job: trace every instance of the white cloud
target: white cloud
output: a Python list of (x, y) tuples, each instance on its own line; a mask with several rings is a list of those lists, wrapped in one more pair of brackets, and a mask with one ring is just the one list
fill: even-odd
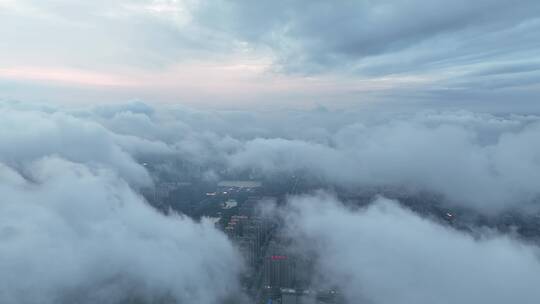
[(189, 303), (217, 303), (231, 296), (241, 297), (238, 278), (242, 265), (242, 259), (224, 234), (217, 230), (212, 223), (204, 221), (197, 223), (181, 215), (163, 215), (148, 204), (136, 190), (139, 186), (150, 186), (151, 179), (147, 171), (133, 159), (140, 154), (169, 156), (172, 149), (163, 142), (150, 141), (140, 137), (116, 134), (87, 118), (77, 118), (62, 111), (41, 112), (30, 106), (26, 109), (6, 107), (0, 108), (0, 194), (2, 198), (0, 205), (0, 301), (7, 304), (26, 303), (125, 303), (124, 301), (152, 301), (171, 300)]
[[(357, 112), (330, 111), (323, 108), (313, 111), (236, 112), (198, 111), (180, 107), (153, 108), (140, 103), (84, 109), (44, 107), (19, 103), (4, 103), (0, 108), (0, 192), (3, 198), (0, 207), (0, 271), (11, 279), (0, 284), (0, 300), (7, 303), (68, 303), (76, 300), (114, 303), (128, 296), (157, 297), (167, 295), (190, 302), (212, 303), (238, 289), (236, 278), (242, 263), (227, 239), (207, 223), (195, 223), (181, 216), (164, 216), (153, 210), (135, 191), (152, 182), (149, 173), (134, 159), (148, 157), (167, 163), (180, 160), (206, 168), (211, 176), (223, 171), (252, 170), (269, 177), (300, 172), (308, 179), (319, 179), (325, 183), (358, 190), (373, 186), (390, 186), (414, 192), (427, 191), (443, 195), (445, 202), (491, 214), (509, 210), (537, 210), (540, 185), (537, 138), (540, 131), (538, 116), (480, 114), (471, 112), (424, 112), (416, 114), (362, 109)], [(528, 284), (535, 281), (536, 249), (505, 236), (485, 236), (478, 240), (421, 218), (390, 203), (382, 202), (361, 212), (338, 207), (330, 197), (304, 197), (291, 210), (289, 222), (301, 237), (316, 239), (308, 245), (325, 244), (324, 248), (311, 248), (329, 256), (328, 263), (319, 265), (332, 281), (352, 276), (353, 280), (344, 283), (349, 297), (365, 296), (377, 303), (392, 303), (392, 290), (410, 302), (426, 303), (442, 296), (450, 302), (507, 301), (506, 292), (520, 288), (519, 298), (524, 304), (535, 295)], [(407, 277), (417, 275), (416, 281), (406, 282)], [(357, 261), (359, 251), (367, 258)], [(502, 293), (487, 293), (492, 288)], [(521, 280), (518, 270), (527, 277)], [(173, 172), (178, 168), (166, 167)]]
[(179, 216), (164, 216), (145, 203), (125, 182), (107, 169), (96, 170), (57, 158), (45, 158), (27, 163), (25, 173), (32, 181), (20, 182), (24, 178), (3, 164), (0, 176), (14, 176), (18, 178), (3, 179), (0, 189), (3, 198), (0, 207), (0, 268), (3, 280), (0, 286), (0, 302), (5, 303), (117, 303), (131, 299), (150, 301), (171, 298), (181, 302), (200, 303), (216, 303), (228, 296), (240, 293), (236, 280), (241, 268), (241, 259), (225, 236), (216, 230), (210, 222), (195, 223), (189, 219)]
[(381, 198), (367, 209), (353, 210), (347, 208), (331, 196), (321, 194), (313, 196), (294, 197), (290, 199), (290, 207), (281, 213), (297, 250), (317, 256), (316, 268), (326, 286), (339, 286), (349, 303), (363, 302), (377, 304), (404, 303), (504, 303), (512, 302), (535, 303), (540, 295), (536, 285), (540, 278), (540, 264), (537, 247), (523, 243), (508, 236), (487, 233), (477, 238), (421, 217), (399, 206), (396, 202)]
[[(120, 175), (134, 186), (147, 186), (151, 181), (149, 175), (142, 166), (133, 161), (133, 156), (128, 153), (116, 142), (113, 134), (95, 122), (78, 119), (60, 112), (50, 114), (36, 111), (18, 111), (3, 107), (0, 111), (0, 140), (2, 144), (0, 148), (0, 160), (12, 166), (19, 166), (45, 156), (58, 156), (71, 161), (82, 163), (91, 166), (103, 166), (117, 171)], [(126, 139), (122, 142), (127, 146)]]
[(538, 156), (540, 147), (533, 138), (540, 134), (540, 124), (523, 122), (518, 119), (502, 119), (489, 115), (479, 115), (458, 112), (420, 115), (391, 119), (378, 124), (368, 125), (357, 123), (343, 126), (324, 143), (305, 140), (273, 138), (258, 138), (248, 141), (235, 153), (229, 154), (229, 162), (232, 167), (243, 169), (254, 168), (268, 174), (291, 174), (298, 171), (306, 172), (327, 182), (352, 188), (367, 186), (386, 186), (403, 187), (412, 191), (424, 190), (444, 195), (451, 203), (480, 210), (484, 212), (496, 212), (515, 207), (527, 207), (538, 200), (540, 183)]

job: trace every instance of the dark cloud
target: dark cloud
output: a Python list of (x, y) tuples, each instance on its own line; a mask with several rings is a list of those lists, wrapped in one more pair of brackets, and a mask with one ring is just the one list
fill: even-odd
[[(529, 38), (536, 30), (535, 20), (540, 12), (540, 5), (535, 1), (525, 0), (514, 3), (503, 1), (452, 1), (430, 1), (416, 0), (403, 2), (389, 1), (347, 1), (336, 3), (324, 1), (265, 1), (256, 3), (247, 1), (223, 1), (223, 6), (207, 5), (208, 9), (227, 7), (223, 14), (231, 13), (233, 18), (225, 20), (231, 31), (249, 41), (265, 44), (276, 50), (285, 69), (300, 72), (306, 72), (336, 68), (378, 73), (417, 72), (422, 69), (474, 62), (476, 60), (491, 59), (538, 47)], [(378, 60), (377, 56), (388, 56), (392, 64)], [(500, 38), (508, 36), (509, 40)]]

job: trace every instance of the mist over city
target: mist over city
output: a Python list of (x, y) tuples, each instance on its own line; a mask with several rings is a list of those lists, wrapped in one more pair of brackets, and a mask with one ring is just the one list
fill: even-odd
[(540, 1), (474, 1), (309, 1), (157, 0), (75, 1), (0, 0), (0, 304), (162, 304), (193, 303), (330, 304), (537, 303), (540, 296), (540, 55)]

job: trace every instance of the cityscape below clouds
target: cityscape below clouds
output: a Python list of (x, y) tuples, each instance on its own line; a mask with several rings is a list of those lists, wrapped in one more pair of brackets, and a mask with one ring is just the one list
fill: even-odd
[(540, 2), (530, 0), (428, 1), (320, 1), (164, 0), (70, 1), (0, 0), (0, 303), (11, 304), (229, 304), (327, 304), (538, 303), (540, 275), (540, 51)]

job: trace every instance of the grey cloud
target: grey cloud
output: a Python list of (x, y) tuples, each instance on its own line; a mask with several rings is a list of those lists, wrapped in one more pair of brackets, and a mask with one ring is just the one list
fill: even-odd
[[(452, 204), (476, 209), (485, 213), (495, 213), (514, 208), (536, 210), (540, 195), (538, 191), (539, 169), (535, 160), (539, 147), (534, 139), (540, 132), (538, 116), (483, 114), (463, 111), (423, 112), (418, 114), (378, 111), (374, 109), (349, 112), (332, 111), (307, 111), (264, 113), (250, 112), (207, 112), (178, 108), (154, 111), (151, 116), (123, 111), (105, 119), (92, 117), (111, 131), (123, 134), (117, 142), (124, 147), (131, 146), (129, 152), (146, 151), (148, 155), (161, 155), (180, 159), (215, 171), (240, 172), (247, 170), (268, 177), (301, 172), (326, 183), (349, 188), (386, 186), (397, 187), (409, 192), (428, 191), (443, 195)], [(155, 143), (147, 147), (146, 142)]]
[[(540, 6), (537, 1), (525, 0), (516, 2), (500, 1), (414, 1), (343, 1), (338, 3), (323, 1), (265, 1), (261, 2), (237, 1), (222, 1), (220, 6), (214, 2), (208, 3), (202, 13), (194, 15), (206, 26), (218, 26), (226, 29), (232, 37), (239, 37), (249, 42), (256, 48), (270, 48), (275, 55), (274, 69), (280, 72), (304, 75), (339, 74), (355, 79), (383, 78), (388, 76), (421, 81), (411, 88), (395, 82), (393, 88), (380, 92), (350, 94), (346, 99), (352, 102), (375, 100), (398, 104), (407, 102), (426, 103), (431, 106), (445, 104), (463, 107), (477, 106), (489, 111), (491, 106), (507, 105), (507, 111), (515, 102), (526, 103), (529, 110), (535, 108), (538, 76), (533, 67), (537, 65), (539, 48), (536, 37), (540, 29), (539, 24)], [(529, 70), (532, 74), (513, 75), (507, 72), (487, 77), (479, 75), (502, 65), (520, 67), (521, 71)], [(455, 90), (459, 91), (459, 101), (455, 96)], [(500, 92), (492, 94), (495, 89)]]
[[(12, 279), (0, 282), (0, 299), (7, 303), (51, 303), (81, 301), (115, 303), (129, 296), (156, 299), (169, 296), (186, 302), (213, 303), (238, 290), (236, 277), (241, 269), (241, 260), (230, 243), (208, 223), (195, 223), (179, 215), (164, 216), (151, 209), (136, 192), (139, 187), (151, 185), (151, 176), (135, 159), (148, 157), (173, 163), (177, 160), (204, 168), (204, 175), (215, 179), (220, 175), (247, 171), (262, 177), (302, 174), (306, 179), (323, 181), (325, 185), (356, 189), (387, 186), (413, 193), (426, 191), (442, 195), (445, 203), (471, 208), (488, 215), (507, 211), (538, 211), (540, 169), (538, 164), (540, 123), (538, 116), (513, 114), (497, 115), (464, 111), (440, 111), (413, 113), (365, 108), (350, 112), (329, 110), (257, 112), (203, 111), (174, 106), (154, 108), (139, 103), (107, 108), (66, 109), (7, 103), (0, 107), (0, 192), (3, 198), (0, 208), (0, 269)], [(385, 288), (395, 289), (403, 298), (419, 303), (433, 301), (437, 295), (446, 295), (445, 299), (467, 303), (507, 300), (503, 295), (484, 293), (492, 287), (501, 292), (520, 289), (520, 302), (527, 303), (535, 294), (527, 283), (536, 281), (534, 269), (539, 267), (534, 248), (505, 236), (486, 236), (482, 231), (478, 240), (418, 217), (392, 203), (383, 202), (362, 211), (352, 211), (337, 206), (332, 197), (294, 199), (301, 208), (292, 207), (288, 221), (303, 238), (318, 238), (330, 259), (319, 267), (333, 281), (352, 276), (348, 297), (364, 297), (376, 303), (390, 303), (394, 300)], [(404, 280), (415, 273), (414, 265), (424, 265), (417, 280), (407, 289)], [(513, 267), (489, 270), (503, 258), (510, 260)], [(349, 254), (363, 252), (368, 260), (355, 261)], [(499, 275), (504, 272), (513, 281), (503, 287)], [(357, 243), (354, 236), (362, 235), (363, 248), (347, 247)], [(370, 268), (364, 265), (382, 265), (390, 263), (390, 268)], [(477, 268), (471, 277), (466, 271), (471, 264)], [(30, 285), (36, 286), (35, 293), (23, 293)], [(390, 277), (391, 269), (399, 271), (400, 277)], [(45, 281), (36, 272), (52, 274)], [(397, 246), (399, 261), (390, 253)], [(20, 273), (29, 273), (27, 280), (18, 279)], [(340, 233), (332, 233), (329, 227), (335, 224)], [(473, 295), (471, 287), (474, 283), (480, 286)], [(453, 280), (466, 275), (471, 281)], [(426, 247), (415, 246), (422, 243), (431, 244)]]
[[(134, 162), (132, 156), (115, 142), (115, 136), (98, 124), (91, 121), (85, 121), (57, 112), (50, 114), (33, 111), (15, 111), (8, 108), (0, 109), (1, 123), (0, 140), (2, 144), (0, 151), (0, 161), (13, 166), (18, 166), (45, 156), (58, 156), (71, 161), (83, 163), (90, 165), (103, 166), (115, 169), (122, 177), (131, 182), (133, 186), (147, 186), (151, 181), (149, 175), (143, 167)], [(123, 142), (128, 145), (128, 138)]]
[[(38, 122), (49, 116), (53, 126), (42, 130), (55, 135), (45, 143), (27, 146), (28, 151), (18, 154), (11, 148), (16, 145), (12, 137), (5, 137), (13, 143), (4, 147), (9, 155), (33, 160), (37, 145), (49, 155), (57, 154), (68, 159), (93, 165), (97, 162), (113, 168), (131, 182), (139, 173), (141, 181), (149, 178), (139, 165), (133, 164), (133, 159), (158, 159), (188, 163), (205, 170), (212, 176), (248, 172), (270, 178), (283, 174), (290, 175), (300, 173), (325, 183), (350, 189), (386, 186), (399, 188), (406, 193), (425, 191), (443, 195), (447, 203), (477, 210), (489, 214), (498, 213), (509, 209), (538, 210), (540, 170), (536, 161), (540, 148), (535, 139), (540, 132), (538, 116), (484, 114), (465, 111), (445, 111), (412, 113), (361, 109), (357, 111), (298, 111), (254, 112), (204, 111), (173, 107), (158, 108), (140, 113), (138, 104), (132, 112), (127, 105), (104, 116), (94, 109), (76, 110), (46, 114), (7, 112), (14, 117), (21, 115)], [(92, 143), (92, 148), (79, 152), (74, 148), (61, 149), (57, 134), (62, 134), (64, 142), (74, 143), (75, 147), (85, 145), (81, 141)], [(75, 138), (58, 127), (64, 125), (81, 133)], [(85, 153), (95, 154), (91, 161), (84, 158)]]
[(118, 114), (125, 113), (139, 114), (151, 117), (155, 110), (150, 106), (144, 103), (139, 101), (127, 103), (122, 104), (110, 105), (103, 105), (97, 106), (92, 109), (92, 112), (98, 115), (106, 118), (110, 118)]
[[(82, 115), (81, 111), (72, 112), (58, 108), (51, 109), (19, 104), (3, 104), (0, 108), (0, 192), (2, 198), (0, 212), (0, 303), (124, 303), (128, 301), (160, 302), (172, 300), (183, 303), (218, 303), (232, 296), (241, 296), (238, 278), (243, 268), (241, 256), (225, 236), (206, 220), (198, 223), (178, 214), (164, 215), (153, 209), (138, 192), (138, 188), (152, 186), (151, 176), (135, 159), (142, 155), (160, 156), (166, 158), (178, 152), (164, 142), (111, 131), (99, 123), (95, 116)], [(119, 113), (136, 112), (147, 107), (126, 105)]]
[[(440, 114), (432, 117), (399, 119), (378, 125), (351, 124), (342, 128), (331, 137), (330, 145), (299, 140), (288, 140), (276, 138), (264, 139), (260, 138), (249, 141), (237, 152), (229, 156), (230, 166), (241, 168), (255, 168), (266, 174), (308, 172), (328, 182), (350, 187), (383, 185), (402, 186), (413, 191), (424, 190), (444, 194), (452, 203), (491, 212), (501, 211), (511, 206), (535, 206), (539, 196), (537, 180), (538, 167), (535, 158), (539, 148), (534, 139), (540, 131), (538, 122), (524, 125), (518, 121), (500, 120), (490, 116), (486, 118), (455, 114)], [(472, 119), (480, 120), (482, 127), (478, 127)]]
[[(266, 48), (272, 49), (279, 65), (286, 71), (306, 73), (340, 70), (368, 75), (373, 74), (416, 73), (428, 70), (464, 66), (480, 61), (496, 63), (500, 61), (537, 59), (538, 46), (535, 42), (540, 6), (535, 0), (521, 0), (516, 2), (484, 0), (480, 1), (433, 1), (419, 0), (403, 2), (387, 1), (345, 1), (337, 3), (324, 1), (203, 1), (199, 2), (105, 1), (82, 2), (60, 1), (45, 4), (41, 2), (28, 0), (19, 2), (15, 9), (3, 9), (4, 50), (12, 52), (9, 57), (12, 64), (18, 56), (27, 60), (34, 45), (40, 45), (40, 52), (48, 54), (53, 63), (56, 59), (54, 52), (63, 55), (63, 60), (75, 66), (84, 66), (88, 57), (93, 67), (106, 63), (154, 66), (161, 66), (192, 58), (216, 57), (224, 53), (233, 53), (243, 48), (242, 43), (248, 43), (250, 49), (262, 51)], [(80, 46), (100, 45), (100, 50), (92, 48), (92, 54)], [(162, 11), (158, 14), (154, 10), (161, 7)], [(16, 34), (12, 28), (19, 28)]]
[(474, 73), (473, 76), (499, 75), (504, 74), (511, 74), (529, 72), (540, 70), (540, 63), (536, 62), (537, 63), (529, 62), (515, 62), (517, 63), (504, 64), (500, 64), (489, 67), (487, 67), (481, 71)]
[(0, 270), (2, 279), (0, 285), (0, 302), (5, 303), (123, 303), (127, 301), (156, 301), (173, 299), (182, 303), (217, 303), (231, 294), (239, 293), (236, 277), (241, 269), (241, 259), (227, 239), (208, 222), (197, 223), (180, 216), (164, 216), (145, 203), (125, 182), (108, 169), (96, 169), (54, 157), (47, 157), (26, 163), (25, 177), (6, 165), (0, 165), (0, 173), (2, 200), (0, 207)]
[[(245, 1), (223, 1), (223, 6), (230, 8), (225, 13), (231, 11), (235, 18), (229, 21), (231, 30), (251, 41), (267, 44), (281, 54), (286, 68), (302, 72), (311, 69), (331, 69), (342, 66), (356, 66), (359, 60), (370, 56), (384, 54), (395, 54), (395, 59), (403, 59), (398, 52), (419, 45), (426, 45), (434, 49), (423, 55), (425, 62), (435, 63), (434, 59), (428, 58), (439, 51), (445, 51), (447, 60), (454, 61), (467, 56), (481, 55), (483, 57), (494, 51), (491, 47), (493, 43), (500, 43), (492, 39), (508, 30), (537, 18), (540, 7), (536, 2), (527, 0), (511, 3), (504, 1), (455, 1), (451, 3), (444, 1), (418, 1), (405, 2), (385, 1), (375, 3), (366, 1), (348, 1), (337, 3), (321, 1), (271, 1), (260, 3)], [(480, 49), (470, 48), (476, 44), (473, 37), (490, 38), (487, 45), (483, 45)], [(512, 52), (528, 40), (516, 38), (521, 43), (510, 47), (500, 44), (507, 52)], [(458, 45), (460, 53), (452, 53), (453, 45)], [(523, 34), (531, 33), (531, 30), (524, 30)], [(440, 47), (441, 38), (445, 44)], [(206, 5), (210, 9), (216, 6)]]
[[(338, 75), (348, 80), (383, 79), (390, 76), (397, 80), (388, 82), (393, 87), (383, 91), (367, 89), (340, 91), (339, 87), (330, 93), (319, 96), (308, 91), (301, 93), (304, 98), (328, 104), (338, 102), (355, 103), (375, 100), (398, 103), (427, 103), (433, 106), (446, 103), (462, 106), (483, 105), (489, 111), (491, 105), (507, 104), (507, 110), (516, 102), (527, 104), (528, 110), (536, 107), (538, 73), (534, 68), (538, 63), (539, 46), (536, 38), (540, 29), (540, 4), (533, 0), (507, 1), (499, 0), (465, 1), (344, 1), (338, 2), (316, 1), (138, 1), (61, 1), (49, 2), (26, 0), (4, 7), (0, 12), (2, 19), (0, 50), (5, 66), (67, 67), (87, 71), (124, 71), (126, 67), (133, 72), (162, 70), (188, 62), (224, 58), (236, 60), (264, 58), (273, 62), (267, 73), (330, 76)], [(84, 95), (87, 101), (96, 98), (129, 98), (136, 94), (171, 100), (151, 87), (146, 91), (115, 89), (71, 88), (67, 86), (60, 90), (65, 93)], [(11, 80), (0, 83), (6, 94), (36, 100), (36, 93), (29, 93), (27, 87), (51, 98), (65, 98), (58, 88)], [(274, 92), (256, 98), (268, 104), (275, 103), (276, 99), (299, 100), (296, 94)], [(209, 97), (197, 93), (204, 101)], [(39, 57), (34, 50), (39, 46)]]
[(349, 303), (363, 302), (376, 304), (395, 303), (504, 303), (512, 302), (535, 303), (540, 294), (534, 283), (539, 280), (540, 263), (537, 246), (518, 241), (510, 236), (487, 231), (482, 232), (476, 237), (457, 231), (428, 219), (423, 218), (399, 206), (396, 202), (381, 198), (368, 208), (359, 210), (348, 209), (331, 196), (321, 194), (312, 196), (292, 197), (289, 202), (289, 208), (282, 213), (289, 235), (293, 238), (296, 249), (305, 254), (316, 256), (317, 269), (325, 286), (339, 286)]

